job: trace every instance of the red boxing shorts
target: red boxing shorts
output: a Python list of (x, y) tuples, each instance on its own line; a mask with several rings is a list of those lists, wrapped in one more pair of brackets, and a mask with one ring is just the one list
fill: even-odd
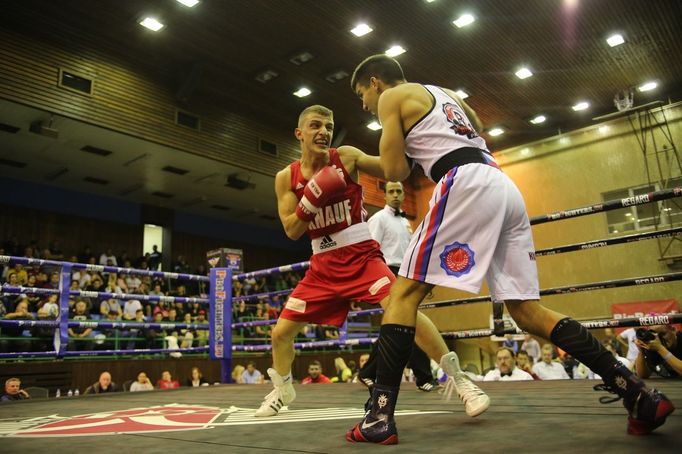
[(340, 326), (345, 322), (352, 301), (359, 301), (377, 304), (389, 294), (391, 285), (396, 278), (385, 263), (378, 243), (372, 239), (325, 252), (314, 254), (310, 261), (310, 268), (289, 297), (280, 317), (297, 322), (302, 322)]

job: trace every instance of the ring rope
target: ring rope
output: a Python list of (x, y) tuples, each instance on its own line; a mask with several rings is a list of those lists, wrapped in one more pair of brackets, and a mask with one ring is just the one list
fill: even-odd
[[(682, 322), (682, 314), (674, 313), (669, 314), (664, 314), (653, 316), (637, 317), (614, 319), (600, 319), (596, 320), (578, 321), (588, 329), (595, 329), (660, 325), (673, 324)], [(460, 339), (486, 337), (490, 336), (494, 334), (493, 330), (488, 328), (477, 329), (451, 332), (442, 332), (441, 335), (446, 338), (453, 338)], [(526, 332), (519, 329), (505, 329), (503, 334), (521, 334)]]
[[(543, 296), (563, 294), (605, 289), (668, 282), (682, 280), (682, 272), (675, 272), (666, 274), (646, 276), (625, 279), (613, 280), (582, 284), (576, 284), (567, 286), (550, 288), (540, 290), (539, 295)], [(426, 309), (482, 302), (491, 300), (491, 295), (425, 304), (420, 306), (420, 309)]]
[(682, 190), (679, 186), (671, 189), (667, 189), (621, 199), (614, 199), (601, 203), (553, 213), (536, 216), (530, 219), (530, 224), (535, 225), (570, 218), (593, 214), (633, 206), (646, 204), (654, 202), (682, 196)]
[[(100, 321), (69, 321), (66, 325), (70, 328), (94, 328), (117, 329), (157, 329), (161, 330), (170, 329), (186, 329), (209, 330), (210, 324), (165, 323), (118, 322)], [(4, 326), (21, 327), (58, 327), (61, 323), (56, 320), (26, 320), (4, 319), (0, 321), (0, 327)]]
[(292, 264), (276, 267), (245, 273), (240, 274), (233, 276), (233, 280), (243, 280), (248, 278), (252, 278), (272, 275), (281, 273), (285, 272), (302, 270), (307, 269), (310, 265), (310, 261), (305, 261)]
[(65, 265), (70, 265), (72, 269), (83, 269), (96, 272), (113, 272), (119, 274), (130, 274), (145, 275), (155, 277), (160, 277), (170, 279), (177, 279), (210, 282), (207, 276), (180, 273), (145, 270), (104, 265), (96, 265), (71, 262), (48, 260), (23, 257), (0, 255), (0, 263), (18, 263), (26, 265), (51, 266), (57, 266), (62, 267)]
[[(186, 297), (133, 294), (105, 292), (74, 290), (69, 290), (69, 296), (88, 298), (128, 300), (159, 301), (171, 303), (177, 302), (184, 303), (201, 303), (208, 304), (210, 299), (206, 298)], [(21, 294), (36, 294), (43, 295), (60, 294), (61, 290), (19, 286), (13, 286), (5, 284), (0, 284), (0, 293)]]
[(560, 246), (552, 248), (537, 250), (535, 252), (536, 257), (554, 255), (569, 252), (599, 248), (619, 244), (624, 244), (642, 241), (652, 239), (675, 237), (682, 235), (682, 227), (678, 227), (664, 230), (629, 235), (613, 238), (608, 238)]

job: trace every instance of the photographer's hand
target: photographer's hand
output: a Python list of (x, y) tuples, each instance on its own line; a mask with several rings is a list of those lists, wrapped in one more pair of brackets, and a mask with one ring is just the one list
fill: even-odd
[(638, 339), (635, 340), (636, 345), (641, 349), (643, 349), (659, 353), (659, 354), (663, 352), (666, 348), (661, 344), (660, 340), (657, 335), (655, 338), (647, 343), (645, 343)]

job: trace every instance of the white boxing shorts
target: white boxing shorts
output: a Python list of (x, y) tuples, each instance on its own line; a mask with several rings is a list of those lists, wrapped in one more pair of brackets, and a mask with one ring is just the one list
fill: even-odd
[(400, 276), (431, 284), (453, 288), (477, 294), (485, 277), (494, 301), (539, 299), (539, 287), (532, 235), (523, 197), (511, 179), (500, 170), (490, 165), (474, 163), (453, 168), (440, 180), (434, 190), (429, 211), (413, 235), (399, 272)]

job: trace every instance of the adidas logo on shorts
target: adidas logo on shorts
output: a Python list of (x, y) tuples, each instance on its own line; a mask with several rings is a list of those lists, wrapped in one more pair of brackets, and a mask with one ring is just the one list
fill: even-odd
[(325, 235), (322, 239), (320, 243), (319, 248), (320, 250), (324, 250), (333, 247), (337, 246), (337, 242), (332, 239), (329, 235)]

